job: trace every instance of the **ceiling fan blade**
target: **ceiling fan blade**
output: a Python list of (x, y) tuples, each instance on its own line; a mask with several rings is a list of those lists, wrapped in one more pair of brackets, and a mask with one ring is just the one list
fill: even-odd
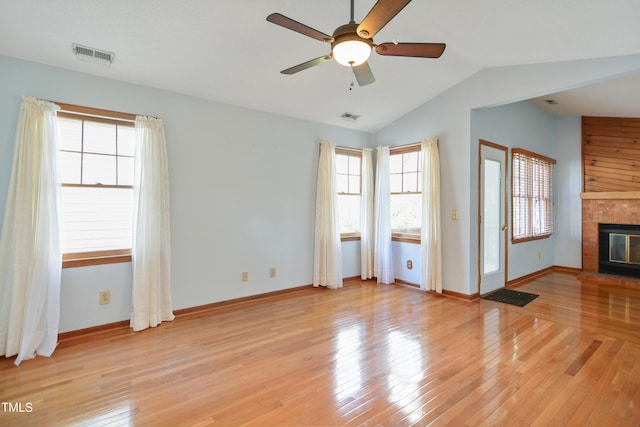
[(376, 52), (381, 55), (417, 57), (430, 58), (439, 58), (446, 48), (446, 44), (442, 43), (383, 43), (375, 47)]
[(358, 66), (352, 68), (354, 74), (359, 86), (364, 86), (376, 82), (370, 67), (367, 62), (365, 62)]
[(273, 13), (267, 16), (267, 21), (315, 39), (321, 41), (330, 43), (334, 41), (333, 37), (319, 31), (278, 13)]
[(328, 61), (332, 59), (331, 55), (325, 55), (327, 56), (322, 56), (305, 62), (289, 68), (281, 71), (282, 75), (283, 74), (291, 75), (309, 68), (323, 63)]
[(357, 28), (357, 32), (360, 37), (367, 38), (371, 38), (379, 31), (408, 4), (412, 0), (378, 0)]

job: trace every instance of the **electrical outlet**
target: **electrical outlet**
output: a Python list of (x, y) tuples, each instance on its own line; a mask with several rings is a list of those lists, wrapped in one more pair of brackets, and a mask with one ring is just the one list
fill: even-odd
[(271, 278), (275, 278), (276, 276), (276, 269), (275, 267), (271, 267), (269, 270), (269, 277)]
[(541, 253), (539, 250), (538, 255), (538, 259), (541, 260)]
[(452, 220), (458, 220), (459, 216), (458, 210), (457, 209), (453, 209), (455, 210), (452, 210)]
[(241, 275), (242, 282), (248, 282), (249, 278), (248, 280), (248, 272), (242, 272), (242, 277)]
[(102, 291), (101, 293), (100, 291), (99, 301), (100, 305), (103, 305), (110, 304), (110, 291)]
[(407, 260), (406, 264), (407, 268), (407, 269), (411, 270), (413, 267), (413, 265), (412, 260)]

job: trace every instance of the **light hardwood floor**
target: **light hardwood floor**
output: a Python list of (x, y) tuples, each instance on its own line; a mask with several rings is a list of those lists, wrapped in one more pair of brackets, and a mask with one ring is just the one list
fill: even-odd
[(640, 426), (640, 291), (602, 285), (594, 280), (581, 280), (570, 274), (552, 273), (518, 288), (541, 296), (523, 308), (487, 301), (468, 302), (425, 293), (403, 286), (389, 286), (357, 281), (338, 291), (307, 288), (258, 300), (246, 301), (187, 316), (140, 333), (121, 330), (63, 342), (51, 358), (40, 357), (15, 367), (12, 359), (0, 360), (0, 401), (31, 405), (31, 412), (15, 413), (0, 410), (0, 425), (102, 425), (197, 426), (213, 424), (222, 426), (321, 425), (327, 426), (466, 425)]

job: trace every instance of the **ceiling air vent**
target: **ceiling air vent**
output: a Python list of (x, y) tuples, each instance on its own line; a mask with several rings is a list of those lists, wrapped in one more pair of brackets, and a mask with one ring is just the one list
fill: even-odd
[(341, 117), (343, 120), (353, 122), (357, 121), (360, 117), (360, 115), (356, 115), (348, 112), (346, 112), (342, 114)]
[(108, 66), (114, 61), (115, 55), (113, 52), (104, 51), (80, 45), (72, 43), (73, 51), (77, 58), (83, 60), (97, 64)]

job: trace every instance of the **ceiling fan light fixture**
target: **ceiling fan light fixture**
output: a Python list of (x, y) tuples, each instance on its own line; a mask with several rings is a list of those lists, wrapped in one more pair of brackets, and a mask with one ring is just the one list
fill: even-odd
[(360, 38), (353, 40), (348, 40), (340, 41), (333, 46), (333, 56), (338, 63), (345, 66), (350, 66), (354, 67), (362, 64), (367, 61), (371, 53), (372, 47), (371, 45)]
[[(398, 56), (424, 58), (440, 58), (446, 46), (444, 43), (400, 43), (396, 41), (379, 44), (374, 44), (373, 37), (397, 15), (412, 0), (377, 0), (365, 17), (359, 24), (354, 21), (354, 0), (350, 0), (350, 22), (336, 28), (331, 36), (278, 13), (273, 13), (267, 16), (267, 21), (319, 41), (331, 44), (331, 53), (318, 57), (281, 71), (282, 74), (290, 75), (334, 59), (341, 65), (350, 67), (353, 76), (360, 86), (365, 86), (374, 82), (375, 78), (367, 61), (375, 47), (376, 54), (386, 56)], [(355, 85), (352, 78), (351, 86)]]
[(339, 27), (333, 32), (332, 54), (335, 60), (340, 64), (346, 66), (355, 67), (360, 65), (367, 61), (371, 53), (373, 45), (373, 40), (369, 39), (364, 39), (357, 35), (357, 30), (358, 24), (352, 21)]

